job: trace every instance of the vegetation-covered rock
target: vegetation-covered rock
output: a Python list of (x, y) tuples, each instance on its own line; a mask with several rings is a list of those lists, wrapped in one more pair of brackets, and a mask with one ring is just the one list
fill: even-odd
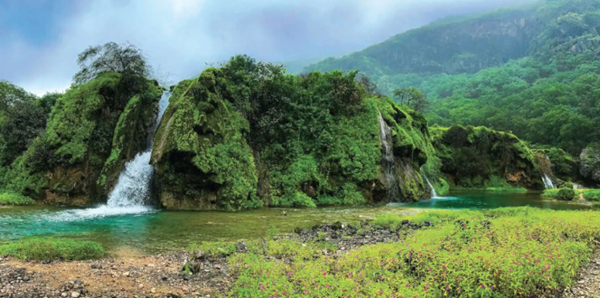
[(208, 68), (196, 79), (183, 81), (175, 88), (161, 125), (156, 135), (152, 161), (156, 167), (157, 184), (162, 202), (167, 208), (186, 209), (235, 209), (262, 206), (309, 206), (339, 204), (357, 204), (367, 202), (387, 202), (385, 179), (381, 177), (382, 152), (378, 116), (380, 111), (393, 133), (393, 149), (398, 161), (400, 197), (393, 200), (412, 201), (428, 197), (418, 170), (433, 150), (429, 138), (426, 121), (421, 114), (402, 109), (388, 98), (371, 95), (355, 80), (355, 72), (312, 73), (305, 76), (286, 75), (281, 67), (256, 62), (248, 57), (238, 56), (220, 68)]
[[(46, 131), (35, 140), (25, 153), (14, 161), (2, 180), (2, 184), (7, 188), (36, 199), (44, 199), (50, 202), (69, 204), (86, 204), (99, 199), (99, 191), (96, 186), (96, 182), (107, 159), (110, 155), (116, 126), (121, 114), (132, 97), (137, 94), (143, 97), (155, 95), (154, 102), (160, 97), (160, 92), (153, 82), (148, 81), (142, 85), (133, 86), (128, 82), (121, 80), (121, 75), (117, 73), (103, 73), (92, 81), (72, 88), (57, 100), (48, 121)], [(147, 123), (148, 119), (138, 120), (143, 123)], [(133, 139), (127, 142), (137, 142)]]
[(580, 172), (583, 177), (592, 183), (595, 183), (596, 185), (600, 185), (600, 143), (589, 144), (589, 146), (583, 150), (580, 156)]
[(433, 142), (437, 155), (441, 160), (441, 172), (445, 174), (450, 184), (457, 187), (474, 188), (511, 189), (515, 187), (523, 187), (529, 189), (542, 189), (543, 187), (533, 152), (520, 140), (513, 134), (495, 131), (484, 127), (460, 126), (454, 126), (449, 128), (437, 127), (432, 127)]
[(566, 201), (570, 201), (574, 199), (575, 197), (575, 191), (571, 188), (572, 189), (567, 188), (563, 188), (559, 190), (556, 196), (556, 199), (559, 200)]

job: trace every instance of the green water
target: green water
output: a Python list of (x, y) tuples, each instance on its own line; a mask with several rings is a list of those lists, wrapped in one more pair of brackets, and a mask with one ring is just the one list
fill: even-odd
[[(97, 216), (99, 212), (89, 212), (90, 209), (64, 209), (52, 207), (18, 207), (0, 208), (0, 241), (7, 241), (25, 236), (42, 235), (64, 236), (78, 239), (99, 241), (110, 253), (125, 248), (142, 253), (152, 253), (184, 250), (192, 243), (201, 241), (250, 239), (264, 237), (270, 232), (291, 233), (296, 227), (309, 228), (315, 225), (337, 221), (352, 223), (374, 218), (376, 214), (383, 213), (409, 214), (417, 212), (421, 209), (439, 208), (444, 209), (483, 209), (514, 206), (527, 206), (556, 209), (590, 209), (586, 206), (543, 200), (538, 193), (466, 192), (453, 194), (449, 197), (409, 204), (399, 204), (382, 207), (294, 209), (262, 209), (234, 213), (226, 212), (194, 212), (152, 211), (142, 214), (107, 216)], [(286, 212), (287, 216), (282, 215), (282, 211)]]

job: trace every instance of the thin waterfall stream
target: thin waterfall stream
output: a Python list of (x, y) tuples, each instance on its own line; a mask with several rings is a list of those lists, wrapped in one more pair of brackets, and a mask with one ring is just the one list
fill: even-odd
[(422, 175), (427, 183), (430, 189), (431, 194), (432, 198), (433, 199), (440, 198), (442, 197), (439, 197), (435, 189), (428, 178), (425, 174), (422, 174)]
[[(153, 137), (148, 139), (148, 145), (145, 151), (138, 153), (135, 158), (127, 163), (120, 175), (117, 183), (110, 195), (107, 204), (92, 208), (65, 211), (53, 216), (52, 220), (59, 221), (65, 221), (82, 220), (92, 218), (119, 215), (138, 214), (150, 212), (154, 210), (152, 206), (147, 205), (150, 194), (151, 183), (154, 170), (150, 162), (153, 144)], [(152, 128), (151, 136), (154, 136), (157, 129), (169, 103), (171, 92), (165, 91), (162, 96), (159, 102), (159, 109), (157, 118)]]
[(380, 136), (383, 149), (384, 171), (385, 178), (388, 188), (387, 195), (390, 202), (394, 202), (398, 199), (400, 195), (400, 191), (398, 183), (398, 180), (395, 169), (395, 162), (392, 144), (393, 140), (392, 139), (391, 129), (384, 120), (380, 111), (379, 112), (379, 116)]

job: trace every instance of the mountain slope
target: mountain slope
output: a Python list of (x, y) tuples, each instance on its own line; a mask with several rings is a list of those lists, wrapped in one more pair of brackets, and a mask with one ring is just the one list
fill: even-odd
[(600, 65), (598, 61), (600, 44), (600, 0), (554, 0), (535, 2), (523, 7), (507, 9), (475, 17), (467, 17), (448, 22), (440, 22), (396, 36), (382, 43), (339, 59), (331, 58), (308, 67), (304, 70), (359, 69), (371, 77), (383, 93), (390, 95), (395, 88), (414, 87), (422, 90), (431, 104), (427, 114), (430, 124), (450, 125), (454, 124), (487, 126), (497, 130), (511, 131), (522, 139), (541, 145), (558, 146), (577, 156), (590, 143), (600, 141), (600, 134), (597, 129), (600, 124)]

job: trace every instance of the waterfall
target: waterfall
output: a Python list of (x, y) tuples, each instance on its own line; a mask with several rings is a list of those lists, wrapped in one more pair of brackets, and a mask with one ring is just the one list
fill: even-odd
[[(110, 207), (120, 207), (143, 206), (150, 194), (150, 185), (153, 173), (153, 168), (150, 163), (153, 141), (151, 137), (148, 148), (144, 152), (140, 153), (131, 161), (127, 163), (118, 180), (118, 183), (110, 194), (107, 204)], [(159, 110), (156, 121), (153, 127), (152, 136), (160, 124), (161, 119), (165, 112), (169, 102), (170, 92), (164, 91), (159, 103)]]
[(427, 176), (423, 173), (422, 174), (422, 175), (427, 183), (430, 189), (431, 194), (432, 198), (440, 198), (437, 194), (437, 193), (434, 188)]
[[(542, 179), (546, 189), (554, 189), (555, 187), (551, 178), (547, 173), (543, 172), (542, 173)], [(545, 158), (549, 165), (550, 163), (551, 165), (551, 163), (548, 157), (546, 155)], [(548, 171), (552, 172), (550, 166), (548, 166)]]
[(551, 178), (545, 173), (543, 173), (542, 179), (544, 183), (546, 189), (554, 189), (555, 187), (553, 183)]
[[(153, 138), (150, 138), (146, 150), (136, 155), (134, 159), (128, 162), (125, 166), (119, 177), (117, 184), (109, 196), (107, 204), (92, 208), (64, 211), (53, 215), (49, 220), (56, 221), (75, 221), (117, 215), (140, 214), (154, 211), (151, 206), (146, 206), (147, 200), (150, 194), (150, 189), (153, 172), (153, 168), (150, 162), (153, 142)], [(166, 109), (169, 103), (170, 92), (164, 92), (159, 102), (159, 109), (156, 121), (152, 127), (151, 136), (155, 134)]]
[(383, 149), (384, 169), (385, 169), (384, 173), (386, 182), (388, 187), (388, 197), (391, 203), (400, 196), (400, 191), (397, 179), (395, 168), (395, 164), (392, 142), (391, 128), (387, 125), (382, 116), (381, 112), (379, 110), (379, 118), (380, 136)]

